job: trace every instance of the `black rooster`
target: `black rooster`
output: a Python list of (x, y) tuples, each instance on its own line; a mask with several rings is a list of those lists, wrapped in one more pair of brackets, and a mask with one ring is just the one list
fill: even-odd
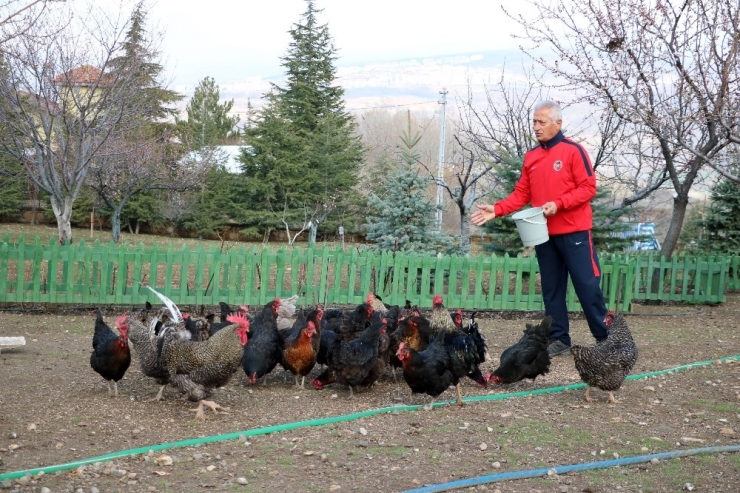
[(93, 351), (90, 357), (90, 364), (92, 369), (108, 381), (109, 395), (117, 397), (118, 393), (117, 382), (122, 379), (130, 364), (131, 360), (130, 349), (128, 343), (128, 319), (126, 315), (119, 316), (116, 320), (116, 328), (120, 331), (119, 336), (104, 322), (101, 310), (97, 310), (94, 332), (92, 343)]
[(551, 361), (547, 350), (549, 329), (552, 323), (552, 317), (547, 316), (537, 325), (527, 324), (523, 334), (519, 341), (505, 350), (501, 354), (499, 366), (489, 377), (489, 381), (496, 384), (511, 384), (527, 378), (532, 379), (533, 387), (536, 377), (548, 373)]

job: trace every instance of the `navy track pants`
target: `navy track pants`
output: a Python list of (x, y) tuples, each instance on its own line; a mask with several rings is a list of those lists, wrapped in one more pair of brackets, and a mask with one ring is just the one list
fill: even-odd
[(597, 341), (607, 338), (607, 328), (604, 321), (607, 310), (600, 284), (601, 271), (590, 230), (560, 235), (551, 235), (548, 241), (535, 247), (541, 278), (542, 292), (546, 315), (554, 317), (549, 334), (549, 340), (559, 340), (569, 346), (571, 345), (566, 297), (569, 275), (572, 282), (588, 323), (589, 329)]

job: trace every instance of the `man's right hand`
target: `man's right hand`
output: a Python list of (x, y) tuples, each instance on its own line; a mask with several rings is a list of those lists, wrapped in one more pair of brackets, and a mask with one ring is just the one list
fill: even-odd
[(475, 225), (480, 226), (484, 224), (489, 220), (493, 219), (496, 217), (494, 205), (490, 204), (477, 205), (478, 210), (474, 212), (471, 216), (471, 222)]

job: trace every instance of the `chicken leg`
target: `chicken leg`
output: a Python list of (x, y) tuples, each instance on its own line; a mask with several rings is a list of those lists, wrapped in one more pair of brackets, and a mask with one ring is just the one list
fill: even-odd
[(222, 407), (213, 401), (203, 400), (199, 400), (199, 407), (189, 410), (196, 413), (195, 419), (199, 421), (205, 421), (204, 406), (208, 407), (214, 411), (214, 413), (218, 413), (220, 411), (226, 413), (228, 409)]
[(586, 391), (584, 396), (584, 400), (587, 402), (593, 402), (593, 400), (590, 396), (590, 386), (587, 386)]
[(464, 403), (462, 399), (462, 396), (460, 388), (460, 384), (459, 383), (455, 385), (457, 397), (457, 403), (460, 407), (464, 406)]
[(423, 410), (427, 411), (431, 411), (433, 408), (436, 398), (431, 398), (431, 401), (427, 404), (423, 406)]
[(118, 397), (118, 391), (117, 382), (110, 380), (108, 382), (109, 397)]
[(620, 401), (614, 398), (613, 391), (608, 391), (609, 397), (608, 402), (612, 404), (618, 404)]
[(164, 390), (167, 385), (167, 384), (161, 386), (156, 396), (152, 398), (147, 400), (147, 402), (153, 402), (160, 401), (164, 400), (163, 393)]

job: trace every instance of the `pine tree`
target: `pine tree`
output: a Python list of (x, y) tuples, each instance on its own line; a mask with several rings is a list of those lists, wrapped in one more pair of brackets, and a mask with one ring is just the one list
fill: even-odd
[(602, 187), (597, 187), (597, 191), (596, 195), (592, 200), (593, 223), (592, 232), (593, 241), (597, 252), (620, 252), (633, 243), (638, 238), (634, 237), (622, 237), (614, 234), (623, 232), (628, 230), (630, 226), (623, 218), (630, 210), (626, 207), (613, 209), (610, 205), (611, 193), (609, 189)]
[(428, 181), (420, 177), (420, 171), (414, 167), (420, 155), (415, 148), (421, 137), (419, 133), (411, 134), (410, 129), (402, 134), (402, 163), (388, 178), (387, 187), (382, 198), (374, 193), (369, 200), (370, 212), (367, 217), (367, 240), (375, 242), (374, 249), (381, 251), (398, 251), (406, 253), (435, 254), (440, 253), (453, 254), (458, 250), (453, 238), (436, 229), (435, 216), (436, 206), (427, 197)]
[(166, 132), (171, 130), (171, 121), (178, 111), (173, 105), (182, 99), (182, 95), (174, 91), (164, 88), (160, 80), (165, 67), (157, 61), (159, 54), (151, 45), (151, 38), (147, 35), (146, 26), (146, 12), (143, 2), (139, 2), (131, 13), (129, 28), (122, 44), (120, 56), (111, 59), (108, 72), (132, 72), (133, 83), (136, 87), (136, 98), (127, 102), (132, 111), (126, 113), (119, 128), (142, 130), (140, 124), (147, 126), (149, 131), (156, 137), (160, 137)]
[(6, 153), (0, 153), (0, 216), (9, 219), (18, 219), (20, 216), (20, 207), (26, 195), (25, 192), (28, 182), (27, 176), (22, 166), (18, 160)]
[(201, 237), (216, 237), (228, 227), (230, 221), (234, 214), (234, 205), (232, 195), (233, 191), (232, 186), (233, 182), (229, 172), (223, 165), (218, 165), (210, 170), (205, 179), (204, 187), (198, 192), (194, 207), (184, 220), (183, 226), (193, 230)]
[(161, 194), (156, 190), (144, 190), (134, 195), (127, 201), (121, 212), (122, 224), (128, 227), (130, 233), (135, 234), (139, 234), (140, 230), (143, 225), (155, 226), (160, 226), (166, 223), (160, 212), (162, 205), (162, 199)]
[(169, 138), (174, 126), (171, 120), (177, 111), (173, 104), (183, 98), (176, 92), (165, 88), (161, 79), (164, 68), (158, 61), (159, 54), (152, 45), (152, 41), (145, 28), (147, 13), (142, 2), (137, 4), (132, 12), (128, 30), (122, 44), (120, 56), (111, 60), (108, 74), (129, 73), (135, 96), (124, 102), (126, 110), (98, 160), (98, 164), (89, 174), (89, 183), (97, 192), (111, 215), (111, 231), (114, 242), (120, 241), (122, 211), (129, 199), (139, 193), (148, 190), (185, 187), (186, 179), (176, 165), (176, 151)]
[[(483, 245), (483, 250), (498, 255), (508, 254), (513, 257), (522, 252), (524, 248), (514, 220), (509, 215), (488, 222), (482, 227), (487, 236), (486, 241)], [(520, 176), (524, 158), (503, 150), (500, 162), (494, 165), (494, 173), (499, 181), (499, 186), (490, 195), (490, 204), (507, 197), (513, 190)]]
[[(740, 254), (740, 184), (726, 178), (722, 178), (712, 187), (710, 197), (711, 201), (704, 215), (704, 219), (701, 223), (703, 227), (703, 234), (698, 247), (704, 251), (722, 252), (724, 254)], [(732, 170), (733, 174), (740, 172), (740, 164), (736, 164)]]
[(186, 107), (187, 120), (178, 120), (178, 129), (183, 141), (190, 143), (192, 148), (197, 149), (202, 147), (223, 144), (226, 140), (238, 137), (238, 131), (236, 127), (240, 117), (227, 114), (233, 109), (234, 99), (220, 103), (220, 91), (213, 78), (205, 77), (195, 89), (193, 96)]
[(245, 141), (251, 147), (241, 157), (248, 183), (244, 185), (251, 198), (247, 198), (245, 206), (248, 211), (242, 218), (252, 230), (281, 227), (283, 219), (290, 224), (303, 220), (307, 214), (312, 215), (313, 233), (321, 222), (355, 192), (363, 150), (359, 138), (355, 133), (355, 122), (344, 106), (344, 90), (335, 84), (336, 72), (334, 65), (336, 53), (327, 25), (318, 25), (314, 0), (307, 0), (307, 9), (297, 24), (289, 31), (292, 39), (286, 56), (281, 59), (286, 72), (285, 88), (273, 83), (272, 89), (265, 97), (265, 105), (260, 112), (250, 115), (245, 133)]

